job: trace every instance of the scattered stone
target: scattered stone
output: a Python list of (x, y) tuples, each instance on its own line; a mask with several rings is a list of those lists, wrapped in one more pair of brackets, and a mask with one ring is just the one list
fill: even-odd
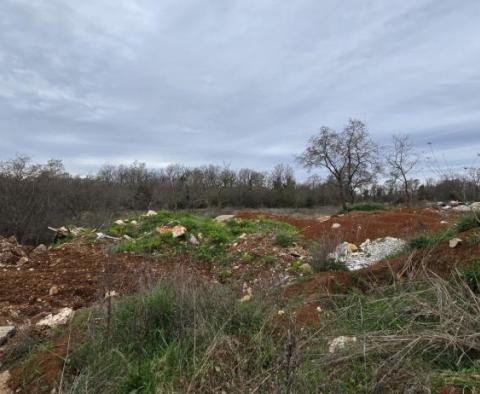
[(470, 206), (472, 210), (480, 210), (480, 202), (475, 202), (470, 205)]
[(100, 233), (96, 233), (97, 240), (105, 239), (116, 240), (116, 241), (121, 240), (121, 238), (115, 237), (99, 232)]
[(453, 200), (449, 202), (449, 205), (452, 207), (456, 207), (460, 205), (460, 202), (456, 200)]
[(333, 339), (333, 340), (329, 342), (329, 353), (335, 353), (344, 349), (349, 345), (350, 345), (357, 342), (357, 337), (340, 336)]
[(122, 220), (118, 219), (120, 220), (117, 220), (113, 223), (120, 226), (122, 226), (126, 224), (123, 220)]
[(110, 290), (112, 291), (107, 291), (104, 296), (104, 298), (112, 298), (119, 297), (119, 293), (118, 293), (114, 290)]
[(52, 328), (57, 326), (66, 324), (71, 317), (72, 317), (74, 312), (72, 308), (67, 307), (62, 309), (56, 314), (50, 314), (35, 324), (38, 326), (47, 326)]
[(443, 210), (450, 210), (452, 207), (450, 205), (446, 205), (441, 208)]
[(0, 264), (15, 265), (18, 261), (21, 257), (27, 256), (21, 245), (18, 244), (15, 237), (4, 238), (0, 236)]
[(252, 295), (251, 294), (247, 294), (243, 296), (240, 300), (240, 302), (245, 303), (243, 302), (248, 302), (252, 299)]
[(216, 217), (215, 216), (214, 221), (215, 221), (219, 223), (223, 223), (233, 219), (234, 217), (235, 219), (235, 215), (220, 215)]
[(341, 224), (339, 223), (333, 223), (331, 227), (333, 229), (337, 229), (341, 227)]
[(468, 212), (472, 211), (472, 210), (471, 206), (463, 205), (453, 206), (452, 210), (458, 212)]
[(156, 216), (157, 214), (157, 212), (152, 210), (148, 210), (146, 214), (142, 215), (143, 216), (148, 217), (152, 216)]
[(134, 239), (130, 236), (126, 234), (124, 234), (123, 237), (124, 239), (130, 241)]
[(318, 217), (317, 220), (318, 221), (321, 223), (323, 223), (329, 221), (331, 218), (331, 216), (320, 216), (322, 217)]
[(346, 248), (349, 254), (350, 253), (354, 253), (358, 251), (358, 247), (354, 244), (352, 243), (348, 243), (346, 244)]
[(443, 220), (440, 222), (440, 223), (444, 225), (448, 225), (448, 222)]
[(300, 264), (299, 268), (298, 268), (300, 272), (307, 275), (312, 274), (313, 274), (313, 270), (310, 264), (306, 263), (305, 263), (301, 265)]
[(172, 227), (164, 226), (158, 227), (156, 228), (156, 232), (160, 234), (168, 234), (168, 233), (172, 234), (173, 238), (177, 238), (184, 235), (187, 231), (187, 230), (184, 226), (180, 225), (177, 225)]
[(50, 288), (49, 293), (49, 295), (52, 296), (54, 296), (58, 294), (59, 292), (58, 286), (54, 285)]
[(43, 254), (47, 252), (48, 250), (48, 248), (43, 244), (39, 244), (31, 253), (31, 255), (35, 255), (34, 256)]
[(194, 236), (196, 235), (191, 234), (189, 238), (189, 243), (191, 243), (193, 245), (197, 245), (199, 244), (199, 240)]
[(244, 239), (248, 236), (247, 235), (246, 233), (242, 233), (238, 238), (239, 239)]
[(8, 370), (6, 371), (0, 372), (0, 394), (13, 394), (13, 392), (10, 388), (9, 386), (9, 382), (11, 378), (10, 372)]
[(80, 235), (81, 233), (85, 231), (85, 228), (81, 227), (75, 227), (71, 229), (70, 228), (70, 232), (74, 237), (75, 235), (75, 237)]
[(240, 302), (244, 303), (245, 302), (249, 302), (252, 298), (253, 297), (252, 290), (249, 286), (247, 289), (246, 287), (246, 294), (240, 300)]
[(452, 238), (454, 239), (449, 240), (449, 247), (451, 248), (455, 248), (460, 244), (462, 243), (462, 239), (458, 238)]
[(16, 265), (19, 266), (23, 265), (29, 262), (29, 258), (25, 256), (22, 257), (18, 260)]
[(15, 335), (16, 331), (16, 330), (15, 326), (11, 325), (7, 325), (9, 326), (0, 326), (0, 346), (4, 344), (9, 338)]
[(277, 316), (281, 316), (285, 315), (285, 311), (283, 309), (279, 309), (281, 310), (278, 310), (277, 314), (279, 315)]
[(131, 224), (135, 226), (139, 225), (137, 224), (139, 223), (135, 220), (131, 220), (133, 221), (130, 221), (130, 225)]
[(58, 239), (65, 238), (69, 236), (70, 235), (70, 231), (67, 227), (63, 226), (59, 228), (56, 228), (48, 226), (47, 228), (52, 231), (55, 232), (55, 238)]
[(365, 249), (367, 247), (371, 244), (371, 241), (368, 237), (360, 246), (361, 249)]

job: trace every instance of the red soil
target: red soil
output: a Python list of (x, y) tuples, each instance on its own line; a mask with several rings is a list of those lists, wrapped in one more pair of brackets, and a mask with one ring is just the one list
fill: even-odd
[[(306, 238), (316, 240), (326, 237), (330, 239), (356, 243), (360, 243), (368, 238), (373, 239), (388, 236), (403, 238), (410, 238), (416, 234), (436, 232), (447, 226), (440, 221), (448, 219), (443, 212), (432, 209), (424, 209), (418, 210), (408, 209), (371, 213), (355, 212), (341, 216), (332, 216), (330, 220), (322, 223), (317, 219), (308, 219), (289, 216), (247, 212), (241, 213), (236, 217), (249, 219), (266, 218), (286, 222), (300, 229)], [(342, 226), (338, 229), (331, 229), (333, 223), (338, 223)]]
[[(0, 325), (13, 323), (18, 325), (34, 323), (47, 314), (64, 307), (81, 308), (103, 298), (106, 292), (114, 290), (120, 295), (134, 292), (139, 289), (149, 287), (157, 280), (182, 265), (204, 276), (209, 276), (210, 264), (186, 263), (180, 258), (165, 261), (128, 254), (116, 254), (106, 253), (109, 246), (91, 245), (79, 240), (59, 248), (50, 250), (46, 253), (36, 257), (21, 267), (12, 266), (0, 268)], [(49, 291), (54, 284), (60, 291), (55, 295), (49, 295)]]

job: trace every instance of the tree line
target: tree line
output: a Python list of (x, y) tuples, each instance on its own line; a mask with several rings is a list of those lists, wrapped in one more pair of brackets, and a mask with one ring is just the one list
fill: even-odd
[[(103, 165), (94, 176), (80, 176), (69, 174), (60, 160), (51, 160), (44, 164), (33, 163), (28, 157), (18, 156), (0, 163), (0, 235), (17, 235), (19, 241), (35, 243), (48, 240), (47, 226), (57, 226), (69, 223), (86, 223), (96, 226), (125, 211), (138, 211), (150, 209), (257, 208), (279, 208), (283, 207), (304, 208), (326, 205), (344, 206), (359, 201), (368, 201), (410, 204), (426, 200), (480, 200), (480, 169), (471, 168), (463, 174), (450, 174), (423, 181), (414, 178), (413, 174), (420, 161), (408, 136), (394, 136), (390, 147), (381, 147), (373, 141), (364, 123), (352, 118), (341, 132), (324, 126), (309, 141), (304, 152), (298, 155), (297, 162), (313, 173), (306, 181), (297, 181), (292, 166), (280, 163), (268, 172), (246, 168), (235, 170), (227, 166), (210, 165), (199, 167), (191, 167), (175, 164), (162, 168), (148, 168), (144, 163), (136, 162), (129, 165)], [(316, 169), (323, 169), (327, 176), (319, 177)]]

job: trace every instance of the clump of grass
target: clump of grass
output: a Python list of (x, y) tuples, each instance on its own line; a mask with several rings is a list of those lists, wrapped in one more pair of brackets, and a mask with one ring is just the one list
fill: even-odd
[(348, 268), (345, 264), (338, 262), (331, 258), (331, 252), (332, 254), (340, 243), (340, 238), (332, 238), (327, 235), (320, 238), (317, 242), (313, 243), (310, 247), (310, 253), (312, 257), (312, 261), (310, 263), (313, 269), (318, 272), (339, 271), (348, 271)]
[(480, 293), (480, 259), (467, 267), (464, 267), (458, 270), (458, 275), (469, 287), (473, 292)]
[(459, 233), (461, 233), (475, 228), (480, 227), (480, 219), (477, 213), (471, 213), (463, 216), (459, 219), (455, 225), (448, 229), (442, 232), (434, 234), (422, 234), (410, 240), (409, 244), (412, 249), (422, 249), (430, 247), (433, 247), (439, 243), (445, 241)]
[(478, 213), (479, 212), (472, 212), (461, 217), (458, 221), (455, 226), (457, 232), (464, 232), (474, 228), (480, 227), (480, 217)]
[(245, 252), (240, 256), (240, 260), (244, 263), (248, 263), (247, 264), (253, 261), (254, 260), (254, 256), (251, 254), (247, 252)]
[(478, 335), (480, 324), (478, 317), (480, 310), (478, 295), (472, 292), (463, 280), (457, 278), (450, 281), (431, 276), (422, 282), (410, 282), (385, 288), (377, 288), (365, 293), (353, 293), (342, 297), (338, 295), (331, 299), (332, 305), (321, 317), (325, 323), (323, 330), (330, 338), (342, 335), (357, 338), (345, 350), (329, 353), (318, 337), (317, 347), (309, 342), (310, 362), (303, 367), (317, 367), (324, 379), (316, 387), (324, 392), (340, 392), (353, 393), (361, 387), (361, 392), (406, 392), (418, 386), (435, 392), (449, 383), (464, 392), (474, 391), (480, 383), (480, 339)]
[(275, 235), (274, 244), (283, 247), (288, 247), (293, 245), (297, 240), (298, 239), (296, 235), (294, 234), (289, 233), (285, 232), (280, 232)]
[(467, 241), (470, 246), (480, 245), (480, 233), (474, 233), (476, 234), (472, 234), (468, 237)]
[(277, 261), (277, 257), (272, 255), (267, 255), (262, 258), (262, 260), (263, 264), (268, 265), (274, 265)]
[(409, 243), (410, 248), (415, 249), (423, 249), (435, 246), (439, 243), (447, 240), (456, 234), (452, 228), (443, 232), (435, 234), (422, 234), (410, 240)]
[(383, 204), (377, 203), (357, 203), (355, 204), (350, 205), (345, 209), (343, 209), (339, 212), (344, 213), (346, 213), (354, 211), (373, 212), (378, 211), (382, 211), (386, 210), (386, 208)]
[(108, 393), (155, 392), (202, 392), (235, 391), (239, 386), (248, 391), (276, 383), (282, 372), (276, 365), (283, 352), (283, 342), (273, 335), (269, 323), (270, 309), (263, 303), (253, 300), (248, 303), (239, 303), (236, 295), (226, 287), (219, 285), (202, 285), (191, 278), (176, 279), (161, 283), (153, 290), (121, 300), (113, 304), (111, 317), (107, 316), (105, 310), (96, 308), (88, 322), (87, 335), (71, 354), (66, 365), (63, 391), (75, 393), (85, 392), (93, 386), (97, 392)]

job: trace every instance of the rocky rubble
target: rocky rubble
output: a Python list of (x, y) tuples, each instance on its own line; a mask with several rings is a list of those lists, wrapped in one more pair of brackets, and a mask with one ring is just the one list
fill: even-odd
[(441, 210), (447, 211), (451, 210), (457, 212), (464, 213), (474, 211), (480, 211), (480, 202), (466, 203), (461, 202), (453, 200), (449, 202), (438, 202), (437, 205)]
[(392, 237), (386, 237), (380, 238), (371, 241), (368, 239), (358, 247), (354, 244), (346, 242), (339, 245), (334, 252), (329, 255), (329, 258), (337, 262), (345, 264), (349, 269), (354, 270), (367, 267), (391, 255), (402, 251), (406, 247), (407, 242), (401, 239)]
[(28, 257), (27, 250), (19, 244), (14, 236), (6, 238), (0, 236), (0, 265), (13, 265), (26, 263), (24, 257)]

